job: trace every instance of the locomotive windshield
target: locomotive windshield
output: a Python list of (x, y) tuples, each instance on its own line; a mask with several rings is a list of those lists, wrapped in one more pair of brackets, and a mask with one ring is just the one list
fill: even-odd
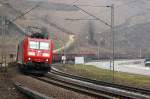
[(49, 49), (49, 43), (45, 42), (40, 42), (40, 49), (47, 50)]
[(29, 48), (34, 49), (39, 49), (39, 42), (31, 41), (29, 43)]
[(49, 43), (47, 42), (42, 42), (30, 41), (29, 44), (29, 48), (34, 49), (48, 50), (49, 50)]

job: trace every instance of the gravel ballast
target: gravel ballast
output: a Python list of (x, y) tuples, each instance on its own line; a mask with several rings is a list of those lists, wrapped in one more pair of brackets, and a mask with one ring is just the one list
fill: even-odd
[(24, 75), (18, 71), (17, 64), (13, 63), (11, 64), (9, 64), (9, 66), (6, 72), (5, 73), (1, 72), (0, 73), (0, 99), (26, 99), (30, 98), (26, 96), (19, 91), (17, 89), (14, 85), (14, 83), (18, 82), (20, 84), (25, 87), (42, 94), (46, 96), (51, 97), (57, 99), (98, 99), (87, 95), (82, 94), (72, 91), (62, 88), (58, 87), (54, 85), (43, 82), (31, 77), (29, 76), (31, 75)]
[(9, 75), (13, 73), (11, 71), (5, 72), (1, 69), (3, 68), (0, 68), (0, 99), (29, 99), (27, 97), (22, 94), (15, 88), (13, 83), (11, 79), (13, 77)]
[(28, 76), (23, 75), (19, 75), (17, 76), (12, 80), (16, 81), (22, 85), (27, 87), (33, 90), (35, 90), (41, 93), (46, 95), (47, 96), (52, 97), (58, 99), (95, 99), (97, 98), (93, 98), (89, 96), (88, 96), (78, 93), (64, 89), (56, 86), (52, 85), (46, 83), (33, 78)]

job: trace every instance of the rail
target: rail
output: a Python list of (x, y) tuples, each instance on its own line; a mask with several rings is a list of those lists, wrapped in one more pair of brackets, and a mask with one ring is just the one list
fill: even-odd
[(21, 85), (20, 83), (16, 82), (15, 84), (14, 82), (15, 87), (21, 92), (26, 95), (30, 98), (33, 99), (53, 99), (55, 98), (49, 97), (36, 91), (30, 89), (26, 87)]
[(115, 98), (108, 95), (103, 94), (95, 92), (95, 91), (90, 89), (89, 87), (83, 86), (79, 84), (73, 83), (63, 80), (58, 79), (54, 77), (42, 78), (44, 77), (33, 77), (41, 81), (51, 84), (61, 87), (67, 89), (80, 93), (86, 94), (91, 96), (100, 98), (109, 99), (113, 99)]
[(89, 97), (89, 95), (93, 97), (108, 99), (114, 99), (118, 98), (123, 99), (149, 99), (149, 97), (143, 96), (134, 95), (129, 93), (125, 93), (121, 92), (121, 93), (116, 91), (112, 91), (109, 87), (108, 90), (106, 86), (106, 88), (95, 87), (95, 86), (84, 84), (86, 83), (78, 82), (74, 81), (75, 79), (74, 80), (66, 79), (66, 77), (60, 76), (56, 74), (50, 73), (48, 74), (43, 77), (33, 77), (41, 81), (51, 84), (67, 89), (80, 93), (87, 94)]
[(67, 77), (78, 80), (90, 83), (97, 85), (109, 87), (116, 88), (122, 90), (129, 91), (127, 92), (137, 93), (141, 94), (141, 96), (145, 95), (149, 97), (150, 99), (150, 90), (146, 89), (139, 88), (130, 86), (122, 85), (119, 84), (106, 82), (102, 81), (94, 80), (80, 76), (70, 74), (62, 72), (63, 71), (59, 71), (57, 70), (52, 68), (51, 74), (52, 72), (53, 74), (62, 76)]

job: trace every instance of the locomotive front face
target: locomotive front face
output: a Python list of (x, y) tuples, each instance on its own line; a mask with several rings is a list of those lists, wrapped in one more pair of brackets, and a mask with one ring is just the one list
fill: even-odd
[(28, 45), (28, 52), (27, 50), (28, 61), (42, 63), (49, 63), (50, 61), (50, 52), (51, 48), (50, 50), (51, 44), (50, 46), (50, 41), (35, 40), (29, 40)]
[(34, 38), (27, 37), (25, 38), (24, 39), (19, 45), (18, 47), (17, 60), (19, 64), (20, 62), (20, 66), (19, 66), (22, 71), (29, 73), (36, 73), (43, 74), (48, 72), (51, 68), (51, 66), (50, 66), (52, 62), (52, 54), (53, 44), (52, 40), (48, 39), (44, 39)]

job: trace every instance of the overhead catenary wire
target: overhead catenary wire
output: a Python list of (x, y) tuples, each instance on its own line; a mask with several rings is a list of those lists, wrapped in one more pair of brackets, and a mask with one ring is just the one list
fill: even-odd
[(82, 5), (79, 4), (75, 6), (83, 6), (96, 7), (110, 7), (108, 6), (95, 5), (87, 5), (89, 4)]
[[(129, 4), (132, 4), (138, 1), (136, 0), (132, 0), (134, 1), (130, 1), (116, 6), (114, 7), (117, 8), (125, 6)], [(109, 6), (97, 5), (93, 5), (85, 4), (79, 4), (76, 6), (83, 6), (96, 7), (111, 7)]]
[(71, 21), (80, 20), (99, 20), (97, 19), (81, 19), (77, 18), (73, 19), (67, 18), (64, 20), (73, 20)]
[(10, 8), (16, 12), (16, 13), (23, 14), (21, 11), (15, 8), (8, 2), (6, 2), (0, 1), (0, 4), (4, 5)]
[(40, 6), (38, 5), (42, 3), (40, 2), (37, 3), (37, 4), (27, 11), (23, 13), (20, 11), (19, 11), (13, 7), (13, 6), (8, 3), (6, 3), (0, 2), (2, 4), (12, 9), (16, 12), (19, 12), (21, 14), (13, 19), (10, 19), (8, 20), (5, 15), (5, 17), (2, 17), (2, 43), (3, 41), (2, 45), (3, 43), (2, 48), (2, 52), (1, 50), (2, 58), (2, 64), (3, 62), (6, 68), (6, 55), (5, 42), (6, 42), (5, 39), (5, 34), (6, 36), (5, 32), (7, 31), (6, 26), (7, 28), (7, 24), (8, 26), (10, 22), (13, 22), (22, 17), (30, 12), (34, 9)]
[[(86, 11), (83, 9), (77, 6), (78, 5), (72, 5), (75, 7), (79, 9), (90, 16), (91, 16), (96, 19), (103, 23), (104, 24), (111, 28), (112, 38), (112, 61), (113, 75), (113, 82), (114, 80), (114, 67), (115, 63), (114, 65), (115, 55), (115, 37), (114, 33), (115, 35), (114, 26), (114, 4), (110, 5), (112, 6), (101, 6), (103, 7), (107, 7), (111, 8), (111, 24), (109, 24), (103, 20), (92, 14), (87, 11)], [(110, 66), (111, 68), (111, 63)], [(75, 20), (74, 18), (73, 20)], [(69, 19), (68, 18), (68, 20), (69, 20)], [(71, 20), (72, 20), (72, 19), (71, 18)], [(78, 18), (78, 20), (79, 20), (79, 19)]]
[(41, 5), (41, 1), (39, 2), (34, 6), (30, 9), (21, 15), (16, 17), (17, 18), (12, 19), (11, 22), (13, 22), (25, 15), (27, 14), (36, 8), (39, 7), (40, 3)]
[(71, 3), (71, 5), (79, 1), (80, 0), (75, 0), (75, 1)]
[(92, 16), (92, 17), (96, 19), (94, 20), (98, 20), (104, 24), (110, 27), (112, 26), (103, 20), (92, 14), (79, 7), (75, 5), (72, 5), (75, 7), (79, 9), (90, 16)]

